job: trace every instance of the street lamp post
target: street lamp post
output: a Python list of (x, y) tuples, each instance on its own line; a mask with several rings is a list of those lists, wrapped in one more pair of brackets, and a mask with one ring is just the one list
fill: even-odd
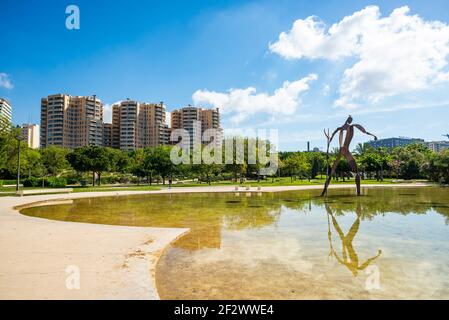
[(19, 192), (20, 176), (20, 153), (21, 139), (20, 135), (19, 126), (17, 126), (18, 131), (17, 133), (18, 147), (17, 167), (17, 175), (16, 188), (16, 192)]

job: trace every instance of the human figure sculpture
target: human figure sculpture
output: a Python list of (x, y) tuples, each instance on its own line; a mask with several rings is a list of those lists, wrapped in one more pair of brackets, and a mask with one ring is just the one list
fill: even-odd
[(322, 192), (321, 196), (327, 195), (327, 190), (330, 183), (332, 177), (335, 173), (342, 156), (344, 156), (348, 162), (352, 170), (356, 175), (355, 180), (356, 178), (357, 195), (360, 196), (360, 174), (359, 174), (356, 162), (354, 158), (349, 150), (349, 147), (354, 135), (354, 127), (358, 129), (363, 133), (373, 136), (375, 140), (378, 140), (376, 136), (366, 131), (361, 125), (357, 124), (352, 124), (353, 118), (349, 115), (344, 125), (338, 128), (333, 132), (331, 136), (326, 134), (328, 141), (328, 148), (333, 139), (335, 135), (339, 132), (339, 144), (340, 148), (330, 174), (327, 177), (324, 188)]

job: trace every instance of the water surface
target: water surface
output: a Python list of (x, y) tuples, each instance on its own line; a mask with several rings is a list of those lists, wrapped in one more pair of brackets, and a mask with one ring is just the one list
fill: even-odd
[(57, 220), (135, 226), (174, 227), (189, 227), (191, 231), (170, 245), (159, 261), (156, 274), (157, 288), (162, 299), (394, 299), (449, 299), (449, 189), (436, 187), (416, 188), (363, 188), (363, 196), (355, 197), (353, 189), (332, 189), (327, 198), (319, 198), (319, 190), (270, 193), (229, 193), (140, 195), (79, 199), (57, 205), (22, 209), (23, 214)]

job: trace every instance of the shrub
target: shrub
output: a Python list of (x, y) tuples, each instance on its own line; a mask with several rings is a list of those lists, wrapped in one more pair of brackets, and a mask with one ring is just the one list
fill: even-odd
[(119, 179), (119, 183), (124, 184), (129, 183), (130, 179), (128, 177), (124, 176)]
[(101, 183), (104, 184), (112, 184), (119, 183), (120, 181), (120, 177), (114, 176), (107, 176), (109, 177), (105, 177), (101, 179)]
[(47, 183), (50, 188), (62, 188), (66, 186), (67, 185), (67, 181), (65, 178), (59, 177), (52, 177), (47, 179)]
[(33, 177), (29, 177), (23, 181), (23, 186), (26, 187), (35, 187), (39, 186), (40, 179)]
[(70, 185), (75, 185), (79, 183), (79, 179), (75, 178), (67, 178), (66, 181), (67, 179), (67, 184)]

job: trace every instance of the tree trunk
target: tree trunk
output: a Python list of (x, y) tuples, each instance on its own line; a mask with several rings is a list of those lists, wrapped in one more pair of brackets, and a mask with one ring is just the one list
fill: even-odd
[(95, 172), (93, 172), (92, 175), (92, 185), (94, 188), (95, 184)]
[(101, 172), (96, 173), (98, 174), (98, 186), (101, 186)]

